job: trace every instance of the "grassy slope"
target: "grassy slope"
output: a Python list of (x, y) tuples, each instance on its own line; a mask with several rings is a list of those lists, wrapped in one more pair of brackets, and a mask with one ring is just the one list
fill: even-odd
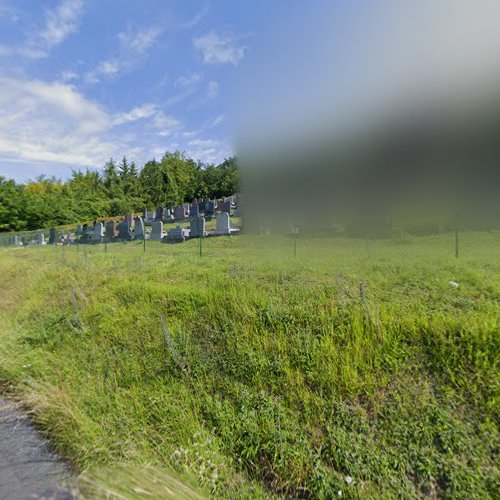
[[(82, 468), (123, 464), (173, 469), (199, 484), (201, 491), (230, 496), (262, 496), (271, 493), (330, 498), (342, 490), (343, 497), (396, 496), (491, 497), (500, 488), (498, 466), (498, 366), (500, 318), (500, 238), (494, 234), (470, 234), (463, 237), (463, 258), (453, 259), (453, 237), (421, 238), (403, 245), (386, 242), (365, 243), (338, 239), (298, 241), (298, 257), (293, 257), (293, 243), (286, 239), (276, 250), (257, 249), (250, 255), (241, 251), (239, 238), (206, 239), (203, 258), (199, 257), (197, 240), (178, 246), (150, 243), (144, 255), (140, 243), (109, 245), (109, 254), (101, 247), (80, 248), (7, 249), (0, 254), (0, 378), (33, 407), (36, 420), (52, 437), (58, 449)], [(359, 283), (366, 282), (366, 301), (360, 300)], [(133, 483), (152, 484), (139, 471)], [(159, 317), (163, 316), (168, 333), (166, 343)], [(229, 275), (232, 266), (237, 264), (237, 277)], [(459, 282), (458, 289), (449, 285), (450, 279)]]

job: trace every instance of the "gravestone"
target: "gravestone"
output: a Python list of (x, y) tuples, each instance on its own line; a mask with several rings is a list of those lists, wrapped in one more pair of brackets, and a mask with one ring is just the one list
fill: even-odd
[(148, 216), (148, 212), (146, 206), (143, 210), (143, 221), (145, 218), (146, 220)]
[(118, 224), (118, 240), (123, 241), (130, 241), (131, 237), (131, 230), (130, 225), (128, 221), (124, 221)]
[(156, 214), (156, 220), (158, 221), (162, 221), (164, 217), (164, 208), (161, 206), (160, 205), (157, 209)]
[(49, 233), (49, 237), (48, 244), (52, 245), (56, 243), (57, 233), (57, 232), (55, 228), (51, 228)]
[(216, 206), (216, 204), (214, 200), (208, 200), (205, 210), (205, 215), (209, 216), (213, 216), (215, 212)]
[(191, 205), (198, 205), (198, 199), (196, 198), (195, 197), (192, 201)]
[(132, 213), (128, 213), (126, 216), (126, 221), (128, 222), (129, 226), (129, 228), (132, 228), (133, 226), (133, 215)]
[(189, 234), (191, 238), (203, 237), (207, 234), (205, 230), (205, 220), (203, 216), (190, 217), (190, 234)]
[(205, 212), (207, 204), (207, 201), (205, 199), (202, 199), (198, 200), (198, 206), (199, 212)]
[(14, 237), (13, 235), (13, 244), (14, 246), (18, 246), (20, 245), (20, 241), (19, 236), (15, 235)]
[(193, 205), (191, 205), (190, 210), (190, 217), (195, 217), (199, 215), (199, 208), (197, 204)]
[(45, 237), (44, 233), (38, 233), (37, 236), (37, 244), (41, 245), (45, 245)]
[(239, 233), (239, 230), (232, 227), (230, 220), (229, 214), (227, 212), (223, 212), (217, 216), (216, 220), (216, 224), (215, 235), (228, 235), (235, 234)]
[(78, 225), (75, 232), (76, 235), (81, 235), (83, 233), (83, 229), (81, 225)]
[(174, 219), (177, 220), (184, 220), (186, 217), (186, 213), (185, 209), (183, 205), (181, 205), (174, 208)]
[(102, 243), (104, 234), (105, 234), (105, 229), (103, 224), (99, 222), (97, 222), (94, 227), (92, 238), (92, 242), (95, 243)]
[(116, 221), (112, 220), (113, 221), (109, 221), (106, 225), (105, 234), (106, 240), (110, 241), (114, 240), (117, 236), (117, 225)]
[(163, 222), (161, 221), (153, 221), (151, 225), (152, 229), (150, 239), (154, 241), (161, 241), (164, 235)]
[(179, 227), (178, 225), (177, 227), (170, 230), (167, 234), (163, 241), (165, 241), (169, 243), (177, 243), (184, 242), (187, 237), (189, 237), (190, 232), (189, 229)]
[(229, 200), (227, 201), (221, 201), (219, 204), (219, 208), (221, 212), (222, 213), (226, 213), (230, 214), (231, 210), (231, 201)]
[(135, 220), (134, 237), (134, 239), (139, 240), (144, 240), (145, 238), (145, 234), (144, 221), (141, 217), (137, 217)]

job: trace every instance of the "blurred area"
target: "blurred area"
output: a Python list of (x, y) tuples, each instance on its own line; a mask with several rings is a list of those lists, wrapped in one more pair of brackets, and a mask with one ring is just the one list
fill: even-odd
[(425, 0), (418, 2), (386, 0), (378, 2), (329, 2), (320, 0), (309, 3), (310, 9), (290, 9), (279, 18), (269, 20), (267, 33), (258, 41), (240, 86), (235, 113), (239, 118), (237, 137), (238, 150), (243, 172), (243, 208), (245, 229), (249, 232), (291, 233), (344, 233), (360, 236), (387, 236), (396, 230), (440, 232), (452, 229), (491, 229), (500, 227), (499, 171), (500, 149), (500, 3), (489, 0)]

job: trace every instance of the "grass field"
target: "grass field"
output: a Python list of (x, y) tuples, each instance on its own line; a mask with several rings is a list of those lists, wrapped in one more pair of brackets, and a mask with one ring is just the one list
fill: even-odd
[(460, 236), (460, 259), (454, 257), (453, 235), (367, 242), (337, 238), (315, 240), (214, 238), (204, 240), (200, 257), (199, 240), (176, 245), (134, 243), (67, 248), (53, 247), (0, 250), (0, 379), (5, 391), (22, 400), (62, 455), (70, 459), (84, 475), (79, 480), (91, 497), (117, 492), (129, 497), (210, 495), (235, 498), (280, 496), (326, 498), (411, 498), (429, 496), (448, 498), (494, 498), (500, 490), (499, 451), (500, 233), (468, 233)]

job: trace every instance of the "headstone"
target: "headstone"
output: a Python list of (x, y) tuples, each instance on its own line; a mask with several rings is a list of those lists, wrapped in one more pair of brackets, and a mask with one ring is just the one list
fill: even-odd
[(191, 205), (190, 210), (190, 217), (195, 217), (199, 215), (199, 208), (197, 204), (193, 205)]
[(198, 205), (198, 199), (196, 198), (195, 197), (192, 201), (192, 205)]
[(186, 213), (185, 209), (183, 205), (181, 205), (174, 208), (174, 219), (177, 220), (184, 220), (186, 217)]
[(45, 237), (44, 233), (38, 233), (37, 236), (37, 244), (42, 245), (46, 244), (45, 243)]
[(101, 222), (97, 222), (95, 226), (93, 231), (92, 242), (95, 243), (102, 243), (105, 232), (105, 230), (104, 226)]
[(161, 241), (164, 235), (163, 225), (163, 221), (153, 221), (151, 225), (152, 229), (150, 239), (154, 241)]
[(207, 204), (207, 201), (204, 199), (200, 199), (199, 201), (198, 199), (198, 204), (199, 212), (205, 212)]
[(162, 221), (164, 217), (164, 208), (161, 206), (160, 205), (157, 209), (156, 214), (156, 220), (158, 221)]
[(50, 244), (52, 245), (56, 243), (57, 233), (57, 232), (55, 228), (51, 228), (49, 233), (49, 237), (48, 244)]
[(219, 204), (219, 208), (221, 212), (222, 213), (226, 213), (230, 214), (231, 210), (231, 201), (229, 200), (227, 201), (221, 201)]
[(13, 237), (13, 244), (14, 246), (18, 246), (20, 245), (20, 241), (19, 236), (15, 235)]
[(118, 240), (123, 241), (130, 241), (131, 237), (131, 229), (130, 225), (128, 221), (124, 221), (118, 224)]
[(75, 232), (76, 235), (81, 235), (83, 233), (83, 229), (81, 225), (78, 225)]
[(105, 227), (105, 236), (108, 241), (110, 241), (114, 240), (117, 236), (117, 222), (113, 220), (107, 223)]
[(150, 211), (152, 212), (147, 212), (147, 216), (146, 219), (147, 221), (151, 221), (155, 220), (156, 216), (156, 212), (154, 211)]
[(132, 228), (133, 224), (133, 220), (134, 218), (132, 213), (128, 213), (126, 216), (126, 221), (128, 222), (129, 228)]
[(143, 220), (148, 218), (148, 212), (146, 206), (143, 210)]
[(144, 240), (145, 238), (144, 220), (140, 217), (135, 218), (134, 239), (139, 240)]
[(206, 236), (205, 225), (205, 220), (203, 216), (190, 217), (190, 237), (193, 238), (202, 237)]
[(217, 216), (216, 220), (216, 224), (215, 235), (228, 235), (240, 233), (238, 229), (234, 229), (231, 224), (229, 215), (226, 211)]
[(179, 227), (178, 225), (177, 227), (170, 230), (167, 234), (163, 241), (170, 243), (177, 243), (184, 242), (187, 237), (189, 237), (190, 232), (189, 229)]
[(205, 210), (205, 215), (209, 216), (213, 216), (215, 212), (216, 206), (215, 201), (211, 200), (208, 200)]

